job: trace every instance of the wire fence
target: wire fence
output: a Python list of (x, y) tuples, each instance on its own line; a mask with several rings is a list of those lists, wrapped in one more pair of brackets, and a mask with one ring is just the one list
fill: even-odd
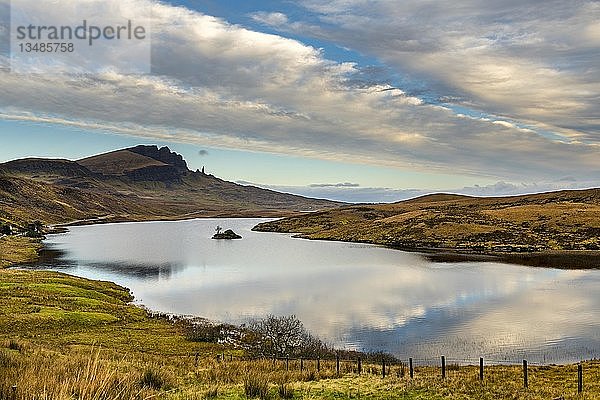
[[(478, 378), (483, 382), (486, 378), (486, 367), (497, 366), (522, 366), (523, 388), (529, 388), (529, 373), (531, 367), (537, 368), (552, 365), (538, 362), (529, 362), (525, 360), (499, 360), (479, 358), (473, 359), (448, 358), (444, 356), (437, 358), (409, 358), (405, 360), (392, 358), (382, 355), (378, 361), (372, 356), (365, 358), (360, 357), (352, 358), (330, 357), (320, 358), (284, 357), (257, 357), (241, 356), (223, 353), (216, 356), (217, 361), (225, 363), (236, 361), (255, 361), (260, 360), (271, 364), (273, 369), (291, 371), (330, 371), (339, 376), (349, 373), (360, 374), (374, 374), (379, 375), (384, 379), (392, 375), (414, 379), (417, 373), (417, 368), (439, 368), (439, 377), (445, 379), (450, 371), (458, 371), (467, 367), (478, 367)], [(576, 376), (578, 393), (582, 393), (584, 388), (583, 384), (584, 370), (581, 361), (577, 366)], [(196, 365), (198, 362), (198, 354), (196, 354)], [(589, 362), (600, 362), (600, 360), (593, 360)]]

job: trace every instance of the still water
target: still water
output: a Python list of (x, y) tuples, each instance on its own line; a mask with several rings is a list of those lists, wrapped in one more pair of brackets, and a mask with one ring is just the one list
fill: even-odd
[[(59, 254), (41, 267), (89, 278), (113, 281), (132, 290), (137, 302), (157, 311), (200, 316), (219, 321), (238, 323), (268, 314), (297, 315), (309, 330), (328, 343), (342, 348), (391, 352), (403, 358), (412, 357), (431, 364), (443, 353), (451, 360), (477, 360), (481, 355), (491, 362), (517, 362), (524, 358), (534, 362), (573, 362), (600, 356), (600, 271), (556, 270), (487, 262), (467, 263), (433, 263), (416, 254), (367, 245), (295, 239), (285, 234), (259, 233), (250, 231), (262, 219), (203, 219), (175, 222), (129, 223), (71, 227), (68, 233), (48, 236), (45, 244)], [(217, 224), (244, 236), (242, 240), (230, 241), (210, 240)]]

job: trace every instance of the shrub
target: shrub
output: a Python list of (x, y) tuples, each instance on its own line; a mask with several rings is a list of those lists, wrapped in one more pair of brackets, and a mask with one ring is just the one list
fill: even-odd
[(329, 351), (324, 343), (316, 337), (310, 334), (305, 328), (302, 323), (295, 315), (283, 316), (269, 315), (262, 319), (251, 322), (248, 328), (258, 337), (254, 338), (253, 345), (249, 350), (257, 355), (269, 357), (275, 356), (278, 357), (316, 357), (322, 355), (328, 354)]
[(187, 328), (186, 336), (187, 340), (195, 342), (216, 343), (227, 338), (227, 331), (233, 329), (232, 327), (222, 324), (215, 325), (208, 323), (199, 323), (191, 326)]
[(43, 236), (43, 224), (39, 221), (34, 221), (34, 222), (27, 224), (26, 231), (26, 236), (28, 237), (35, 238), (39, 238)]
[(0, 235), (11, 235), (12, 233), (12, 229), (10, 225), (6, 224), (0, 224)]
[(8, 352), (2, 349), (0, 349), (0, 369), (6, 368), (4, 369), (14, 368), (18, 365), (17, 362), (13, 356)]

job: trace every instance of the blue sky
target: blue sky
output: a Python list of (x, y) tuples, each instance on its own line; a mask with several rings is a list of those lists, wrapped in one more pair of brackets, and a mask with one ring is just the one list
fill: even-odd
[[(592, 0), (568, 4), (530, 0), (517, 3), (505, 0), (490, 4), (484, 0), (448, 2), (336, 0), (325, 3), (314, 1), (175, 1), (129, 0), (117, 2), (124, 17), (133, 18), (143, 9), (153, 9), (152, 75), (120, 73), (116, 53), (90, 54), (90, 62), (109, 67), (96, 74), (18, 74), (0, 71), (0, 161), (29, 156), (77, 158), (142, 143), (166, 145), (185, 156), (191, 168), (205, 167), (214, 174), (228, 180), (250, 182), (295, 193), (355, 201), (392, 201), (431, 191), (442, 190), (485, 195), (509, 194), (600, 185), (599, 96), (600, 5)], [(69, 1), (62, 0), (52, 9), (34, 0), (16, 0), (12, 5), (33, 12), (82, 19)], [(100, 13), (108, 2), (94, 1)], [(45, 63), (36, 66), (43, 72)]]

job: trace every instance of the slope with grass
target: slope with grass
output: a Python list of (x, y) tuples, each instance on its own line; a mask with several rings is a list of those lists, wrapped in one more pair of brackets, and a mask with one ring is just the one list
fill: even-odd
[(137, 146), (75, 161), (42, 159), (23, 159), (0, 164), (0, 222), (20, 226), (36, 219), (48, 224), (64, 223), (78, 220), (127, 221), (223, 216), (284, 216), (302, 211), (335, 208), (339, 203), (280, 193), (256, 187), (239, 185), (198, 171), (190, 171), (182, 157), (165, 147), (147, 146)]
[[(112, 283), (87, 280), (53, 272), (18, 270), (0, 270), (0, 345), (0, 399), (24, 399), (45, 398), (52, 399), (93, 398), (130, 399), (140, 394), (144, 398), (158, 393), (155, 389), (166, 389), (180, 382), (174, 372), (193, 352), (202, 352), (203, 357), (210, 357), (223, 348), (210, 344), (194, 343), (186, 340), (183, 325), (161, 318), (152, 318), (142, 309), (130, 304), (132, 297), (128, 290)], [(148, 374), (158, 375), (145, 386), (144, 376)]]
[(24, 237), (4, 236), (0, 238), (0, 269), (16, 264), (22, 264), (34, 262), (37, 259), (39, 250), (42, 248), (42, 244), (36, 239)]
[(463, 253), (474, 255), (498, 255), (513, 261), (543, 265), (548, 263), (573, 267), (600, 267), (600, 189), (565, 191), (512, 197), (480, 198), (455, 195), (431, 195), (393, 204), (348, 206), (336, 209), (290, 217), (257, 225), (254, 229), (258, 231), (296, 233), (303, 238), (347, 241), (380, 244), (413, 251), (429, 251)]

